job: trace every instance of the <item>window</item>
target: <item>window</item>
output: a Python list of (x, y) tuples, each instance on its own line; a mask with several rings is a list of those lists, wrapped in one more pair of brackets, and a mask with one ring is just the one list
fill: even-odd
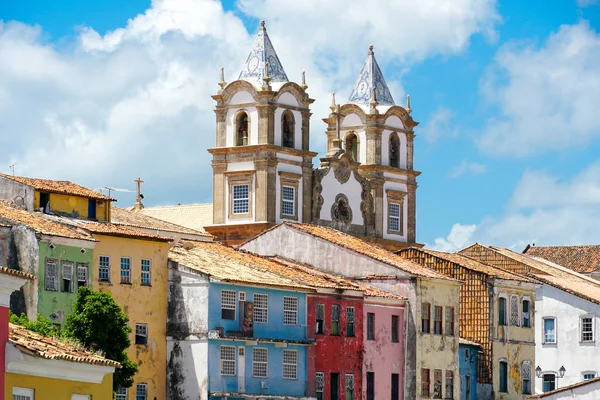
[(74, 263), (69, 261), (61, 261), (62, 279), (62, 292), (73, 292), (74, 267)]
[(88, 275), (89, 269), (88, 264), (84, 263), (78, 263), (76, 264), (77, 268), (77, 286), (78, 288), (88, 286)]
[(346, 136), (345, 145), (345, 152), (350, 155), (355, 162), (358, 162), (358, 138), (354, 133), (350, 133)]
[(507, 361), (503, 360), (499, 362), (499, 392), (502, 392), (507, 393), (508, 391), (508, 366)]
[(253, 294), (254, 306), (254, 322), (263, 323), (268, 323), (268, 294)]
[(434, 334), (442, 334), (442, 319), (443, 307), (439, 306), (435, 306), (434, 309)]
[(136, 387), (136, 400), (147, 400), (147, 384), (137, 384)]
[(49, 291), (58, 291), (58, 271), (57, 260), (53, 259), (46, 259), (45, 266), (45, 289)]
[(350, 337), (354, 337), (355, 335), (355, 308), (353, 307), (346, 307), (346, 336)]
[(282, 143), (283, 147), (294, 148), (295, 124), (293, 114), (287, 110), (282, 113)]
[(422, 317), (422, 332), (425, 333), (430, 333), (430, 304), (426, 303), (422, 303), (422, 312), (421, 310)]
[(367, 392), (366, 399), (369, 400), (375, 400), (375, 373), (373, 372), (367, 372)]
[(421, 396), (424, 397), (430, 397), (430, 370), (425, 368), (424, 368), (422, 369), (421, 370)]
[(284, 296), (284, 325), (297, 325), (298, 303), (298, 297), (290, 297)]
[(117, 389), (116, 394), (115, 400), (128, 400), (128, 389), (126, 388), (121, 387)]
[(340, 334), (339, 329), (340, 306), (338, 305), (332, 305), (331, 308), (331, 323), (330, 334), (333, 335), (338, 335)]
[(403, 235), (403, 221), (404, 199), (407, 193), (399, 191), (388, 189), (386, 192), (388, 205), (387, 228), (387, 234)]
[(525, 299), (522, 302), (522, 326), (525, 327), (529, 328), (531, 327), (530, 306), (531, 305), (529, 300)]
[(399, 374), (392, 373), (391, 376), (391, 400), (399, 400)]
[(597, 375), (593, 372), (588, 372), (590, 373), (584, 373), (583, 375), (583, 379), (586, 380), (594, 379), (596, 376)]
[(233, 214), (249, 214), (249, 184), (243, 184), (241, 185), (233, 185)]
[(316, 375), (315, 382), (315, 386), (316, 396), (317, 400), (323, 400), (324, 384), (324, 373), (322, 372), (317, 372)]
[(445, 327), (446, 335), (451, 336), (455, 335), (454, 334), (454, 307), (446, 307), (445, 312)]
[(521, 376), (522, 384), (522, 394), (531, 394), (531, 362), (529, 361), (524, 361), (522, 364)]
[(221, 290), (221, 297), (222, 319), (232, 320), (236, 320), (236, 292), (229, 290)]
[(374, 313), (367, 313), (367, 340), (375, 340), (375, 332), (374, 334), (375, 328), (375, 320), (374, 322), (375, 317)]
[(400, 231), (400, 204), (394, 203), (389, 203), (388, 208), (388, 227), (390, 231), (396, 232)]
[(131, 259), (126, 257), (121, 257), (120, 262), (120, 273), (121, 283), (125, 283), (127, 284), (131, 283)]
[(580, 327), (581, 325), (581, 341), (584, 342), (593, 342), (594, 340), (593, 327), (593, 318), (591, 317), (582, 317)]
[(556, 389), (556, 375), (554, 374), (544, 374), (543, 377), (543, 389), (542, 387), (543, 392), (546, 392), (551, 391)]
[(282, 200), (281, 209), (282, 215), (289, 216), (295, 216), (295, 188), (288, 186), (282, 186)]
[(88, 395), (76, 394), (72, 394), (71, 396), (71, 400), (90, 400), (92, 396)]
[(399, 317), (394, 315), (392, 317), (391, 338), (392, 342), (395, 343), (399, 343)]
[(393, 132), (390, 136), (389, 143), (389, 166), (399, 168), (400, 164), (400, 141), (397, 133)]
[(506, 298), (502, 297), (498, 297), (498, 325), (502, 326), (506, 325)]
[(514, 295), (513, 294), (510, 298), (510, 325), (515, 326), (519, 326), (519, 300), (518, 296)]
[(347, 400), (354, 400), (354, 375), (352, 374), (347, 374), (346, 373), (345, 378), (346, 399)]
[(99, 280), (102, 281), (110, 281), (110, 257), (106, 256), (100, 256), (99, 259)]
[(268, 378), (268, 348), (254, 347), (253, 350), (253, 377), (258, 378)]
[(237, 115), (236, 122), (237, 127), (235, 145), (238, 146), (243, 146), (248, 144), (248, 134), (249, 130), (248, 115), (244, 112), (242, 112)]
[(442, 370), (440, 369), (434, 369), (433, 391), (433, 393), (432, 398), (437, 399), (441, 399), (442, 397)]
[(283, 379), (297, 379), (298, 352), (295, 350), (283, 350)]
[(136, 324), (135, 329), (135, 344), (138, 345), (146, 345), (148, 340), (148, 333), (147, 324)]
[(330, 376), (330, 399), (333, 400), (339, 400), (339, 373), (331, 373)]
[(147, 259), (142, 259), (141, 262), (141, 284), (143, 285), (150, 286), (151, 284), (151, 260)]
[(34, 400), (34, 390), (32, 389), (25, 388), (13, 387), (13, 392), (12, 390), (13, 395), (12, 399), (15, 400)]
[(453, 371), (449, 370), (446, 370), (445, 377), (445, 399), (453, 399), (454, 391), (454, 378)]
[(324, 304), (317, 304), (316, 307), (316, 333), (319, 334), (323, 334), (324, 332)]
[(221, 375), (232, 376), (236, 376), (236, 346), (223, 346), (223, 344), (220, 348), (221, 368)]
[(543, 318), (543, 328), (544, 330), (543, 343), (556, 343), (556, 333), (555, 326), (556, 322), (555, 318)]

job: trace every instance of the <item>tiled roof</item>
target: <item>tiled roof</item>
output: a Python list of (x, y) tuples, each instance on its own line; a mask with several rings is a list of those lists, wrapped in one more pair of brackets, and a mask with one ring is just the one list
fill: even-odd
[(345, 277), (322, 271), (314, 267), (278, 257), (272, 257), (271, 260), (275, 261), (272, 267), (271, 271), (294, 280), (305, 285), (317, 288), (328, 288), (342, 290), (352, 290), (364, 292), (365, 296), (398, 299), (406, 299), (405, 297), (363, 284)]
[(36, 190), (53, 193), (57, 193), (78, 196), (95, 199), (102, 200), (116, 201), (116, 200), (96, 191), (74, 183), (70, 181), (49, 180), (47, 179), (22, 177), (9, 175), (0, 173), (0, 177), (6, 178), (32, 187)]
[(396, 268), (405, 272), (421, 277), (439, 279), (451, 281), (456, 281), (430, 269), (417, 264), (377, 246), (366, 242), (358, 238), (334, 229), (326, 227), (306, 224), (296, 223), (284, 222), (270, 229), (275, 229), (281, 225), (285, 225), (289, 227), (306, 233), (334, 244), (340, 246)]
[(62, 341), (53, 338), (49, 338), (28, 330), (26, 328), (13, 324), (9, 324), (9, 341), (15, 345), (20, 350), (33, 356), (51, 360), (59, 360), (119, 368), (120, 364), (116, 361), (110, 360), (86, 350), (80, 346)]
[(4, 274), (13, 276), (21, 278), (28, 279), (32, 280), (35, 279), (35, 276), (31, 274), (18, 270), (0, 266), (0, 274)]
[(180, 247), (172, 247), (169, 252), (169, 260), (174, 261), (188, 268), (207, 274), (224, 282), (254, 284), (282, 288), (297, 289), (312, 291), (311, 287), (301, 284), (296, 281), (272, 272), (274, 262), (266, 258), (240, 250), (237, 250), (219, 243), (209, 242), (196, 242), (188, 248)]
[(543, 258), (550, 261), (580, 273), (587, 273), (600, 272), (600, 245), (583, 245), (579, 246), (529, 246), (524, 252), (525, 254)]
[(465, 339), (466, 338), (459, 337), (459, 344), (475, 346), (481, 347), (483, 346), (479, 343)]
[(211, 202), (204, 204), (194, 204), (167, 206), (147, 207), (136, 212), (165, 221), (199, 231), (208, 234), (204, 229), (204, 226), (213, 225), (213, 206)]
[[(533, 395), (526, 397), (529, 399), (542, 399), (548, 397), (553, 398), (557, 398), (553, 396), (558, 393), (571, 390), (582, 386), (589, 385), (594, 385), (600, 383), (600, 376), (595, 378), (586, 380), (569, 385), (560, 387), (554, 390), (538, 394)], [(574, 397), (567, 397), (560, 397), (563, 398), (575, 398)], [(595, 398), (595, 397), (590, 397), (590, 399)], [(578, 398), (583, 398), (582, 396)]]
[(182, 226), (163, 220), (152, 217), (143, 213), (112, 206), (111, 211), (111, 222), (114, 224), (127, 226), (137, 228), (149, 229), (162, 231), (176, 233), (200, 236), (213, 237), (204, 231), (202, 232)]
[(94, 240), (91, 236), (84, 232), (80, 232), (57, 222), (52, 221), (45, 218), (45, 214), (34, 212), (29, 212), (16, 207), (7, 201), (0, 200), (0, 217), (4, 222), (9, 221), (16, 224), (21, 224), (29, 227), (38, 233), (46, 235), (93, 241)]

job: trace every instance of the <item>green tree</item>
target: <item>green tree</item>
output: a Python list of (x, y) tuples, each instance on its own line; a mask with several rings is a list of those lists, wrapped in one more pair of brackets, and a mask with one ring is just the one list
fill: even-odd
[(77, 299), (72, 313), (67, 316), (64, 330), (65, 336), (74, 338), (87, 348), (94, 351), (101, 351), (106, 358), (119, 362), (123, 366), (115, 371), (113, 382), (113, 386), (115, 390), (120, 387), (130, 387), (133, 383), (133, 377), (138, 370), (137, 365), (130, 360), (125, 351), (130, 345), (129, 334), (132, 330), (128, 325), (129, 319), (109, 293), (95, 292), (85, 286), (78, 289)]
[(60, 328), (52, 323), (50, 319), (47, 318), (40, 314), (37, 315), (37, 321), (32, 321), (28, 319), (27, 315), (23, 313), (19, 316), (9, 311), (9, 319), (10, 323), (17, 325), (22, 326), (29, 330), (40, 334), (47, 337), (59, 337), (61, 333)]

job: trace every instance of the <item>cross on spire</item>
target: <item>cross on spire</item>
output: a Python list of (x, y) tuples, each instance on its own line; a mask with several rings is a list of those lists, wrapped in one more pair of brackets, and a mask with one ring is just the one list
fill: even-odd
[(133, 182), (137, 183), (137, 195), (136, 204), (134, 205), (134, 209), (140, 209), (144, 208), (143, 204), (142, 203), (143, 196), (141, 193), (141, 184), (145, 182), (139, 177)]

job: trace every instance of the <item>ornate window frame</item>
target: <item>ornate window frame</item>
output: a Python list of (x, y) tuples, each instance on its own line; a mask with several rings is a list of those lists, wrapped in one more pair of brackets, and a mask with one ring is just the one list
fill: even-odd
[[(302, 177), (302, 174), (281, 171), (279, 171), (280, 185), (280, 200), (279, 204), (280, 212), (279, 218), (282, 219), (298, 221), (299, 219), (298, 203), (299, 193), (299, 184)], [(284, 186), (291, 187), (294, 189), (294, 215), (288, 215), (283, 213), (283, 190)]]
[[(404, 202), (407, 194), (408, 193), (396, 190), (388, 189), (386, 190), (387, 204), (387, 233), (393, 235), (397, 235), (404, 236)], [(400, 210), (399, 215), (399, 230), (392, 230), (390, 227), (390, 212), (389, 212), (391, 204), (395, 204), (399, 205)]]
[[(295, 132), (296, 134), (296, 119), (292, 111), (288, 109), (286, 109), (282, 112), (281, 119), (281, 131), (280, 129), (281, 137), (281, 145), (282, 147), (295, 149), (296, 147)], [(292, 139), (291, 146), (287, 146), (283, 143), (285, 143), (284, 138), (284, 133), (285, 119), (286, 115), (290, 117), (292, 122)]]
[[(255, 170), (247, 170), (245, 171), (233, 171), (224, 173), (227, 179), (228, 189), (228, 219), (233, 219), (252, 218), (253, 214), (254, 184), (254, 180)], [(248, 212), (235, 214), (233, 212), (233, 187), (238, 185), (248, 185)]]

